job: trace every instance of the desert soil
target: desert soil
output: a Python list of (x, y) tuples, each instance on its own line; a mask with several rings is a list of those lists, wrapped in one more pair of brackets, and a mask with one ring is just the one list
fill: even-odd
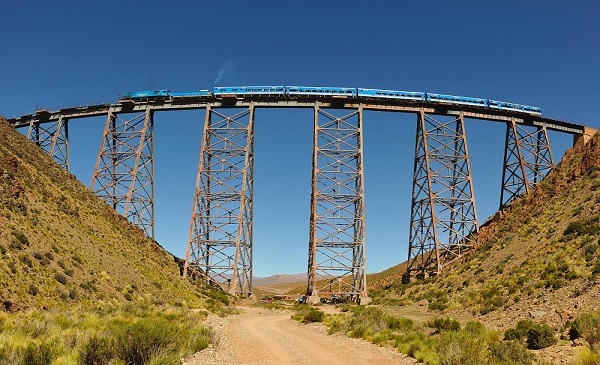
[(247, 365), (287, 364), (292, 365), (309, 364), (348, 365), (357, 364), (376, 365), (399, 364), (416, 364), (415, 360), (404, 355), (391, 348), (383, 348), (363, 340), (353, 339), (337, 334), (329, 335), (322, 323), (302, 324), (292, 320), (290, 311), (272, 310), (250, 307), (243, 307), (244, 314), (221, 318), (211, 315), (206, 322), (216, 333), (215, 343), (187, 360), (185, 365), (209, 365), (224, 364)]

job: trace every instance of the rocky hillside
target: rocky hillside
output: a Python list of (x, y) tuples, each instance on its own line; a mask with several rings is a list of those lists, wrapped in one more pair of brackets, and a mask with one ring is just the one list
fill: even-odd
[(54, 163), (52, 159), (8, 124), (4, 118), (0, 118), (0, 299), (5, 309), (11, 311), (26, 307), (51, 308), (94, 304), (100, 301), (172, 303), (185, 302), (194, 306), (202, 303), (198, 288), (179, 276), (179, 268), (173, 257), (156, 243), (146, 237), (141, 230), (129, 223), (83, 185), (73, 176)]
[[(600, 134), (596, 134), (586, 145), (568, 150), (561, 163), (532, 193), (517, 200), (503, 212), (497, 214), (494, 220), (481, 229), (478, 239), (478, 248), (461, 262), (447, 268), (441, 276), (403, 286), (397, 276), (379, 275), (369, 282), (377, 303), (402, 304), (425, 302), (430, 311), (457, 315), (468, 313), (489, 324), (501, 328), (513, 327), (520, 319), (530, 319), (548, 323), (558, 329), (577, 314), (600, 308)], [(392, 274), (403, 270), (391, 268)], [(390, 284), (394, 276), (399, 280)]]

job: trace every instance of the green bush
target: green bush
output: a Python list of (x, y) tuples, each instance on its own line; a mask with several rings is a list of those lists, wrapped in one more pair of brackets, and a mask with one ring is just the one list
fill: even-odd
[(426, 324), (428, 327), (435, 328), (440, 331), (459, 331), (460, 329), (460, 323), (457, 321), (450, 318), (434, 318), (433, 320), (429, 320)]
[(478, 335), (464, 331), (446, 331), (442, 333), (439, 344), (435, 347), (440, 360), (440, 365), (452, 365), (456, 364), (469, 365), (479, 365), (486, 359), (488, 352), (488, 346), (484, 337), (482, 334)]
[(325, 313), (318, 309), (312, 307), (308, 305), (298, 305), (294, 307), (295, 313), (292, 317), (292, 319), (299, 321), (303, 323), (319, 322), (323, 322), (325, 315)]
[(504, 335), (504, 339), (509, 341), (514, 340), (526, 340), (527, 347), (530, 349), (541, 349), (552, 345), (557, 342), (554, 332), (547, 324), (536, 323), (530, 320), (522, 320), (517, 323), (516, 328), (507, 330)]
[(583, 337), (590, 345), (592, 349), (597, 351), (600, 350), (600, 312), (595, 311), (583, 314), (577, 317), (570, 325), (569, 334), (571, 340)]
[(89, 340), (83, 347), (80, 354), (79, 361), (80, 365), (92, 365), (109, 364), (112, 359), (116, 357), (117, 353), (115, 337), (106, 337), (92, 336)]
[(591, 235), (596, 236), (600, 234), (600, 220), (598, 216), (587, 219), (583, 219), (570, 222), (564, 232), (563, 237), (564, 239), (568, 239), (574, 237), (586, 235)]
[(315, 308), (310, 308), (310, 309), (304, 318), (303, 323), (319, 322), (323, 322), (323, 317), (324, 319), (325, 314), (324, 312)]
[(60, 273), (57, 273), (55, 276), (55, 280), (64, 285), (68, 284), (67, 283), (67, 278), (64, 274)]
[(546, 324), (538, 324), (530, 329), (527, 334), (527, 338), (526, 342), (529, 349), (540, 349), (548, 347), (556, 343), (557, 340), (552, 329)]
[(600, 364), (600, 352), (594, 351), (591, 348), (584, 347), (577, 351), (574, 360), (574, 365), (596, 365)]
[(44, 365), (51, 364), (53, 360), (57, 357), (57, 352), (58, 352), (56, 348), (57, 344), (53, 342), (48, 341), (40, 342), (40, 343), (31, 340), (25, 349), (23, 359), (24, 364), (29, 365)]
[(524, 342), (517, 340), (512, 340), (508, 341), (499, 341), (495, 342), (490, 345), (490, 353), (496, 364), (511, 365), (520, 365), (531, 364), (533, 360), (533, 355), (528, 352)]
[(171, 353), (177, 350), (177, 342), (179, 335), (179, 329), (177, 324), (162, 318), (156, 319), (142, 318), (126, 328), (123, 332), (118, 334), (117, 341), (117, 346), (121, 354), (120, 358), (129, 364), (144, 364), (154, 357), (168, 353)]

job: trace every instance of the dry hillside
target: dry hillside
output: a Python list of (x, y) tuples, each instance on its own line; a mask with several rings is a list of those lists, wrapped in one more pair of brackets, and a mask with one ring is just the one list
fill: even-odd
[(83, 185), (73, 176), (59, 166), (45, 153), (10, 126), (5, 119), (0, 118), (0, 299), (5, 309), (11, 311), (26, 307), (50, 308), (71, 306), (75, 304), (92, 305), (99, 301), (173, 303), (186, 302), (191, 305), (200, 305), (202, 296), (196, 286), (179, 276), (179, 268), (170, 254), (144, 235), (142, 231), (129, 223)]
[(486, 323), (501, 328), (513, 327), (520, 319), (530, 319), (548, 323), (558, 330), (567, 322), (580, 313), (600, 308), (600, 134), (596, 134), (585, 146), (568, 150), (561, 163), (532, 193), (517, 200), (490, 223), (481, 229), (478, 239), (478, 248), (462, 262), (448, 268), (438, 277), (405, 285), (400, 284), (400, 277), (394, 284), (380, 276), (371, 282), (376, 302), (401, 305), (425, 300), (430, 311), (458, 315), (468, 313), (476, 316)]

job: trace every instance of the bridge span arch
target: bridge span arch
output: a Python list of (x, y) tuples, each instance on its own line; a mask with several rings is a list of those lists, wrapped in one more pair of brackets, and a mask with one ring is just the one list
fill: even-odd
[[(539, 182), (554, 166), (547, 130), (574, 135), (578, 140), (590, 133), (584, 126), (548, 118), (536, 114), (440, 101), (398, 100), (351, 96), (281, 95), (247, 95), (225, 96), (204, 95), (196, 97), (143, 99), (54, 110), (43, 110), (8, 121), (17, 128), (27, 128), (27, 137), (46, 150), (68, 170), (68, 122), (73, 119), (106, 115), (106, 123), (91, 185), (96, 193), (150, 236), (154, 237), (154, 113), (181, 110), (205, 109), (206, 112), (185, 264), (185, 275), (198, 275), (232, 293), (247, 295), (252, 294), (252, 261), (254, 136), (255, 110), (259, 108), (309, 108), (314, 111), (313, 126), (312, 187), (309, 238), (308, 295), (314, 299), (321, 295), (342, 294), (367, 302), (364, 228), (364, 203), (363, 112), (369, 110), (415, 114), (417, 130), (415, 149), (408, 260), (406, 281), (440, 273), (448, 263), (460, 257), (473, 247), (478, 225), (464, 122), (465, 118), (491, 121), (506, 124), (505, 150), (500, 207), (504, 207)], [(337, 289), (332, 293), (332, 282)]]

